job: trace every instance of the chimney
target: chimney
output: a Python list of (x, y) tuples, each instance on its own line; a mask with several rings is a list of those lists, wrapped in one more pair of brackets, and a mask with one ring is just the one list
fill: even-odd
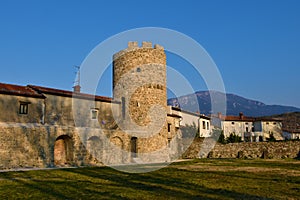
[(73, 88), (75, 93), (80, 93), (81, 87), (80, 85), (75, 85)]
[(241, 111), (239, 114), (240, 119), (243, 119), (244, 117), (244, 115)]
[(221, 119), (222, 117), (222, 113), (220, 112), (218, 112), (218, 118)]

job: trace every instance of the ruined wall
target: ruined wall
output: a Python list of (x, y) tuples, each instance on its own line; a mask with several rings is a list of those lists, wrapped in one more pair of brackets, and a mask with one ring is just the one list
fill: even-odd
[[(223, 144), (217, 143), (208, 155), (204, 155), (203, 157), (216, 158), (275, 158), (277, 159), (284, 158), (296, 158), (300, 156), (300, 141), (283, 141), (281, 142), (251, 142), (237, 143)], [(196, 138), (188, 150), (184, 153), (183, 158), (199, 158), (200, 154), (201, 145), (203, 144), (203, 138)]]

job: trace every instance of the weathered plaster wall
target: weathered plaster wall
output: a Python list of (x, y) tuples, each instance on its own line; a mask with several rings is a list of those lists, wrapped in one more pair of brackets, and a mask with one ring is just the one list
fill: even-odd
[[(43, 121), (44, 99), (40, 98), (27, 97), (19, 96), (14, 95), (0, 94), (0, 108), (1, 112), (0, 117), (0, 122), (8, 122), (29, 123), (39, 123), (43, 122)], [(23, 102), (28, 103), (28, 114), (20, 114), (19, 110), (20, 108), (20, 102)]]

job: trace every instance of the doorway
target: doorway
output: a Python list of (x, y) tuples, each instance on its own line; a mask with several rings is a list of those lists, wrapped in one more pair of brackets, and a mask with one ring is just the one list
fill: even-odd
[(73, 143), (71, 137), (70, 137), (66, 135), (61, 135), (56, 139), (54, 147), (54, 162), (55, 166), (64, 166), (71, 165), (73, 160)]

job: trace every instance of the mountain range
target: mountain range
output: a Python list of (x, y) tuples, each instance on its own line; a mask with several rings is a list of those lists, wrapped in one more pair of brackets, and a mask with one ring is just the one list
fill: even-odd
[(200, 113), (207, 115), (211, 113), (211, 95), (219, 97), (226, 97), (227, 108), (226, 115), (239, 115), (240, 112), (244, 113), (244, 115), (249, 116), (257, 117), (275, 115), (292, 112), (300, 112), (300, 108), (290, 106), (274, 105), (267, 105), (259, 101), (252, 100), (233, 94), (225, 94), (220, 92), (214, 91), (199, 91), (192, 94), (185, 95), (176, 98), (172, 98), (168, 99), (168, 105), (177, 106), (183, 108), (188, 111), (193, 112), (199, 112), (200, 107)]

